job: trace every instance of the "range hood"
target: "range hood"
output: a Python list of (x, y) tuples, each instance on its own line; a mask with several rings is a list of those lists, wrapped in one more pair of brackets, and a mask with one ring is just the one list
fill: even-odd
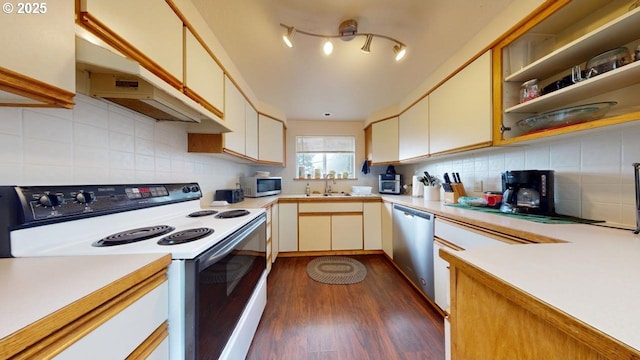
[(124, 57), (116, 52), (76, 36), (76, 69), (86, 72), (87, 83), (82, 92), (80, 85), (78, 91), (90, 96), (107, 100), (115, 103), (158, 120), (167, 121), (177, 121), (193, 123), (201, 123), (209, 129), (219, 132), (226, 132), (230, 131), (218, 117), (184, 94), (156, 76), (136, 62)]

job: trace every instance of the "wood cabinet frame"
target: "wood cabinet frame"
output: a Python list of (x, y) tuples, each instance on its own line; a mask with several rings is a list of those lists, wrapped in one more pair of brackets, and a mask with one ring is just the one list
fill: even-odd
[[(496, 277), (446, 251), (440, 251), (440, 256), (450, 264), (451, 308), (452, 359), (464, 359), (469, 357), (499, 359), (533, 359), (537, 358), (554, 359), (578, 358), (583, 359), (634, 359), (640, 356), (638, 352), (621, 342), (597, 330)], [(483, 331), (472, 328), (474, 324), (482, 323)], [(505, 328), (507, 322), (516, 327)], [(524, 344), (525, 349), (514, 350)]]
[(74, 106), (74, 93), (67, 91), (33, 78), (23, 75), (2, 67), (0, 67), (0, 90), (5, 91), (39, 101), (43, 104), (16, 103), (14, 104), (3, 104), (3, 106), (30, 107), (59, 107), (69, 109)]
[[(530, 141), (592, 129), (630, 122), (640, 119), (640, 111), (633, 110), (629, 112), (616, 115), (608, 115), (601, 119), (567, 126), (550, 129), (540, 132), (527, 133), (509, 138), (504, 138), (503, 132), (505, 128), (504, 89), (505, 78), (503, 77), (505, 64), (502, 54), (505, 49), (519, 38), (570, 4), (581, 4), (575, 0), (551, 0), (544, 3), (517, 26), (500, 39), (495, 45), (493, 68), (494, 108), (493, 144), (498, 146)], [(562, 108), (563, 101), (546, 98), (547, 106), (531, 106), (532, 103), (524, 103), (512, 108), (524, 107), (533, 109), (538, 107), (547, 112), (551, 108)], [(623, 87), (610, 86), (603, 89), (594, 84), (592, 88), (600, 91), (588, 90), (580, 90), (586, 93), (596, 93), (612, 91)], [(590, 31), (583, 36), (577, 38), (578, 41), (591, 33), (597, 34), (597, 31)], [(576, 100), (568, 96), (565, 104)], [(631, 76), (636, 78), (638, 72), (634, 69)], [(638, 85), (639, 81), (634, 84), (631, 80), (627, 86)], [(597, 81), (603, 80), (604, 77), (596, 77)], [(574, 91), (579, 88), (575, 87), (568, 87)], [(632, 68), (622, 68), (627, 71)], [(588, 38), (582, 42), (588, 42)], [(634, 68), (639, 66), (633, 64)], [(614, 79), (608, 82), (615, 82)], [(578, 64), (583, 60), (578, 60)]]

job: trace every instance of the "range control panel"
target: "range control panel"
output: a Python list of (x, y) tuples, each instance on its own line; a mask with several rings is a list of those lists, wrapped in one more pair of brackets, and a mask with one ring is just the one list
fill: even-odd
[(22, 204), (25, 224), (56, 219), (63, 220), (87, 216), (93, 216), (173, 203), (199, 199), (203, 196), (198, 183), (179, 183), (177, 184), (145, 184), (123, 185), (41, 186), (15, 187), (16, 192)]

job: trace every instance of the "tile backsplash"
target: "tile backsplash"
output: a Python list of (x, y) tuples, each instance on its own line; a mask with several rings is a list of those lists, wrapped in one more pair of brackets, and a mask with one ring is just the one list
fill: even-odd
[(496, 148), (443, 159), (436, 159), (414, 165), (404, 165), (400, 169), (408, 180), (413, 175), (421, 175), (425, 170), (432, 174), (437, 174), (440, 179), (445, 172), (459, 172), (468, 194), (472, 196), (480, 196), (483, 191), (496, 190), (501, 191), (501, 173), (508, 170), (518, 170), (531, 169), (545, 170), (550, 169), (555, 171), (555, 204), (557, 213), (635, 226), (635, 199), (634, 176), (632, 163), (640, 161), (640, 125), (634, 124), (543, 143), (514, 147)]
[(212, 155), (187, 153), (187, 132), (185, 123), (160, 122), (110, 103), (78, 94), (75, 98), (76, 105), (73, 110), (28, 108), (0, 108), (0, 185), (47, 185), (184, 182), (198, 181), (204, 192), (203, 202), (212, 200), (215, 189), (234, 188), (238, 177), (252, 173), (251, 166), (233, 162)]

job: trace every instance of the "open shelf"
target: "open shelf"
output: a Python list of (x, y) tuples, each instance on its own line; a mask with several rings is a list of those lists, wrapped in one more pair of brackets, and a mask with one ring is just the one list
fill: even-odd
[[(504, 113), (537, 113), (563, 107), (564, 105), (593, 97), (595, 94), (599, 94), (623, 88), (640, 82), (640, 61), (637, 61), (619, 68), (580, 82), (548, 94), (506, 109)], [(637, 27), (640, 28), (640, 22)]]
[(594, 56), (640, 38), (640, 7), (639, 7), (609, 22), (565, 45), (506, 77), (504, 81), (509, 82), (523, 82), (534, 78), (543, 79), (554, 75), (586, 61)]

